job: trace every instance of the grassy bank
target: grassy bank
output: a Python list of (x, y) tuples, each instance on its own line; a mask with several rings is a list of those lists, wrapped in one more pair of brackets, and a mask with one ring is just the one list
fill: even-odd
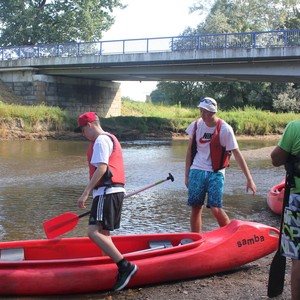
[[(173, 131), (181, 132), (185, 130), (188, 125), (194, 120), (199, 118), (199, 109), (195, 108), (189, 109), (176, 106), (163, 106), (146, 103), (130, 101), (124, 101), (122, 104), (122, 117), (116, 118), (115, 119), (122, 123), (132, 122), (138, 127), (151, 129), (153, 125), (156, 129), (163, 128), (167, 128)], [(239, 109), (234, 109), (230, 111), (218, 111), (218, 116), (230, 124), (238, 135), (256, 135), (281, 134), (284, 128), (289, 121), (297, 119), (300, 119), (300, 114), (291, 113), (279, 114), (260, 110), (250, 107), (248, 107), (243, 110)]]
[[(103, 127), (113, 130), (115, 134), (121, 135), (126, 131), (135, 131), (143, 134), (159, 132), (173, 132), (182, 133), (190, 123), (190, 122), (199, 117), (199, 110), (196, 108), (192, 109), (182, 108), (178, 106), (164, 106), (126, 100), (122, 102), (122, 109), (121, 116), (102, 119)], [(287, 114), (277, 114), (248, 107), (245, 110), (237, 109), (230, 111), (218, 112), (218, 116), (227, 121), (233, 128), (237, 135), (254, 135), (281, 134), (285, 126), (290, 120), (300, 119), (300, 114), (289, 113)], [(55, 130), (69, 130), (76, 126), (76, 117), (71, 117), (63, 111), (57, 107), (48, 107), (43, 105), (37, 106), (26, 106), (10, 104), (5, 104), (0, 101), (0, 120), (7, 122), (16, 118), (22, 119), (24, 125), (24, 129), (29, 132), (34, 130), (37, 123), (46, 123), (51, 124), (51, 128)]]

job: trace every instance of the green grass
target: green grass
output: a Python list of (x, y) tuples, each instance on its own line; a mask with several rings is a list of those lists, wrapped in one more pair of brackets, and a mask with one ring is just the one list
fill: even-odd
[(138, 117), (142, 116), (147, 117), (172, 118), (194, 118), (198, 112), (198, 109), (194, 110), (180, 107), (176, 105), (172, 106), (154, 105), (150, 103), (139, 102), (127, 100), (122, 102), (122, 107), (121, 112), (122, 116), (134, 116)]
[(39, 122), (51, 124), (55, 129), (61, 129), (69, 123), (69, 119), (67, 115), (58, 107), (51, 107), (43, 105), (33, 106), (28, 106), (12, 104), (6, 104), (0, 101), (0, 119), (4, 119), (9, 122), (16, 118), (22, 119), (24, 123), (26, 130), (31, 131), (33, 127), (39, 123)]
[[(236, 134), (241, 135), (256, 135), (277, 134), (281, 134), (284, 128), (288, 122), (296, 119), (300, 119), (300, 114), (290, 113), (279, 114), (261, 110), (251, 107), (247, 107), (244, 109), (234, 109), (230, 111), (218, 111), (218, 116), (223, 119), (232, 126)], [(156, 118), (157, 124), (161, 123), (162, 127), (167, 123), (169, 128), (179, 132), (185, 130), (188, 125), (194, 120), (200, 117), (198, 108), (183, 108), (176, 106), (168, 106), (154, 105), (150, 103), (145, 103), (126, 100), (122, 102), (122, 116), (133, 116), (137, 119), (138, 117), (149, 118)]]
[[(121, 117), (101, 118), (102, 124), (117, 134), (129, 130), (137, 130), (142, 133), (156, 132), (161, 131), (183, 132), (192, 121), (200, 117), (198, 108), (184, 108), (177, 106), (165, 106), (127, 100), (122, 102)], [(234, 109), (230, 111), (218, 112), (218, 116), (223, 119), (231, 125), (237, 135), (256, 135), (281, 134), (287, 123), (292, 120), (300, 119), (300, 114), (290, 113), (278, 114), (249, 107), (242, 109)], [(14, 118), (18, 118), (22, 119), (25, 125), (25, 130), (30, 131), (39, 122), (51, 124), (51, 128), (58, 130), (67, 130), (76, 127), (76, 117), (71, 117), (59, 108), (42, 105), (36, 106), (28, 106), (0, 103), (0, 119), (6, 119), (8, 122)]]

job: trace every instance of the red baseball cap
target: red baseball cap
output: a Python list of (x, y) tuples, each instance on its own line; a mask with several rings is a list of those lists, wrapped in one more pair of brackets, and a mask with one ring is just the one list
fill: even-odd
[(82, 127), (86, 126), (87, 124), (92, 122), (95, 121), (99, 120), (99, 117), (98, 117), (96, 112), (86, 112), (78, 117), (78, 127), (74, 129), (74, 132), (78, 132), (76, 133), (82, 132)]

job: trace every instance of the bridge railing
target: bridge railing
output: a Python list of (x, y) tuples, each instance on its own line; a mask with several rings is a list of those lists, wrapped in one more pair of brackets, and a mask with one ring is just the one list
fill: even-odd
[(90, 55), (102, 55), (125, 54), (142, 53), (165, 52), (196, 50), (245, 48), (249, 49), (254, 48), (287, 47), (300, 46), (300, 29), (295, 30), (283, 30), (256, 32), (228, 33), (229, 34), (204, 34), (184, 36), (150, 38), (100, 41), (96, 42), (87, 42), (55, 44), (42, 44), (12, 47), (4, 47), (0, 48), (0, 61), (32, 58), (55, 57), (72, 57)]

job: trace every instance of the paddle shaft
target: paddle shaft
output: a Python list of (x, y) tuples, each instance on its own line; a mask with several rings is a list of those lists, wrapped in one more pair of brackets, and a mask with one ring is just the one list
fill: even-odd
[(282, 209), (281, 216), (280, 231), (279, 238), (279, 242), (278, 249), (273, 259), (271, 264), (269, 273), (268, 290), (268, 298), (272, 298), (282, 294), (284, 286), (285, 275), (286, 261), (286, 257), (282, 255), (280, 250), (281, 246), (281, 241), (284, 219), (284, 212), (285, 208), (288, 204), (289, 197), (290, 193), (290, 183), (289, 185), (287, 176), (286, 175), (284, 196)]
[[(169, 175), (166, 179), (164, 179), (159, 181), (155, 183), (145, 187), (133, 192), (128, 194), (124, 196), (124, 199), (128, 198), (134, 195), (151, 188), (164, 182), (168, 180), (174, 181), (174, 178), (170, 172)], [(78, 215), (78, 218), (80, 218), (90, 214), (91, 211), (88, 211), (82, 214)]]
[[(48, 238), (54, 238), (72, 230), (77, 224), (80, 218), (90, 214), (90, 210), (80, 215), (78, 215), (68, 212), (51, 219), (43, 223), (44, 230)], [(169, 173), (169, 175), (166, 179), (162, 180), (136, 191), (125, 196), (124, 198), (127, 198), (132, 196), (152, 187), (162, 183), (168, 180), (174, 181), (174, 177)]]

